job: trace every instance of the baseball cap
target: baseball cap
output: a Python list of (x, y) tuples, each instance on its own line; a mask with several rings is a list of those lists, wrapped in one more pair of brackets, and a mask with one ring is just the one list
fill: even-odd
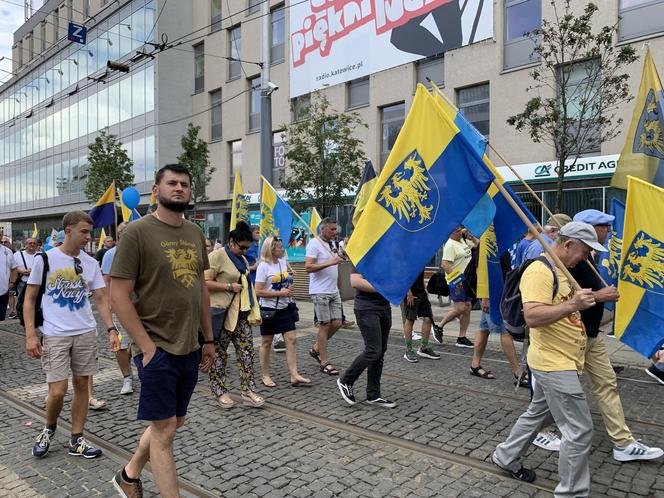
[(545, 226), (561, 227), (573, 221), (568, 215), (562, 213), (558, 213), (551, 216), (547, 221)]
[(609, 224), (613, 222), (615, 218), (615, 216), (603, 213), (604, 212), (594, 209), (588, 209), (579, 212), (574, 216), (573, 221), (584, 222), (594, 226), (599, 225)]
[(601, 252), (607, 252), (607, 249), (599, 243), (596, 232), (593, 226), (585, 222), (573, 221), (560, 228), (559, 235), (578, 240), (595, 250)]

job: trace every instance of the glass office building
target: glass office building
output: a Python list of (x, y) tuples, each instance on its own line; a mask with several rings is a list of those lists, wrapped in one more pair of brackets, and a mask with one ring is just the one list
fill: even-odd
[[(88, 146), (103, 129), (118, 137), (133, 161), (136, 186), (142, 192), (149, 191), (156, 163), (155, 122), (156, 62), (148, 56), (133, 62), (128, 61), (154, 37), (155, 8), (152, 1), (137, 0), (124, 4), (89, 29), (87, 45), (63, 41), (64, 48), (46, 58), (36, 54), (29, 71), (22, 71), (0, 89), (0, 219), (7, 220), (22, 218), (29, 212), (52, 218), (61, 217), (65, 211), (88, 205), (83, 192), (88, 171)], [(131, 66), (128, 73), (107, 70), (107, 60), (123, 61)]]

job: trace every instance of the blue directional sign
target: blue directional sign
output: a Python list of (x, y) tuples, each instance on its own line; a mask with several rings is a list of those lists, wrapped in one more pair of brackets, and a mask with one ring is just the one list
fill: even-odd
[(87, 29), (85, 26), (70, 22), (68, 25), (68, 40), (79, 43), (85, 45), (87, 37)]

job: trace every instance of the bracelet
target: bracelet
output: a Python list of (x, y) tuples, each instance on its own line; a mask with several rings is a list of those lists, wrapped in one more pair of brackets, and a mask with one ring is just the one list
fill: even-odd
[(231, 283), (227, 283), (227, 291), (232, 291), (233, 287), (232, 289), (232, 285)]
[(206, 340), (202, 343), (205, 345), (206, 344), (214, 344), (214, 341), (212, 340)]
[(107, 328), (107, 333), (109, 333), (113, 331), (115, 331), (117, 333), (118, 330), (117, 329), (115, 326), (112, 326)]

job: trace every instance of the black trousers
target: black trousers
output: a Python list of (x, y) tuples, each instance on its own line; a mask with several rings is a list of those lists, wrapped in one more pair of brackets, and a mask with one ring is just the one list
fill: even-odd
[(355, 359), (349, 368), (344, 372), (341, 382), (352, 386), (362, 373), (367, 369), (367, 399), (371, 400), (381, 397), (380, 382), (383, 366), (384, 355), (387, 348), (389, 333), (391, 326), (391, 312), (390, 307), (379, 310), (354, 310), (356, 321), (363, 337), (365, 345), (364, 349)]

